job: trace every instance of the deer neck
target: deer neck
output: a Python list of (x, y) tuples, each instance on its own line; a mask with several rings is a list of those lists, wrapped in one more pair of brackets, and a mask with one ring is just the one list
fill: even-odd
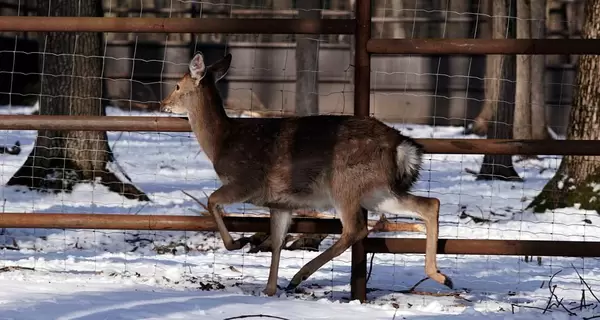
[(222, 141), (228, 129), (229, 123), (229, 119), (223, 107), (222, 99), (218, 93), (216, 87), (211, 90), (207, 90), (207, 88), (198, 89), (205, 91), (198, 102), (198, 106), (188, 112), (189, 121), (192, 129), (202, 149), (212, 163), (218, 152)]

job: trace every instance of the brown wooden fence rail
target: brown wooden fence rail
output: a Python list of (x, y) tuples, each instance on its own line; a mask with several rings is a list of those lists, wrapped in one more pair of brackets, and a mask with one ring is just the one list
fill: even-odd
[[(356, 0), (356, 19), (324, 19), (320, 20), (276, 19), (121, 18), (23, 17), (1, 17), (0, 31), (128, 32), (189, 33), (339, 34), (355, 34), (355, 96), (354, 111), (356, 115), (369, 116), (371, 54), (432, 54), (437, 55), (460, 54), (600, 54), (599, 40), (561, 39), (493, 39), (371, 39), (371, 0)], [(37, 213), (1, 213), (0, 228), (52, 228), (216, 231), (214, 221), (207, 217), (175, 215), (79, 214)], [(190, 128), (186, 119), (166, 117), (138, 117), (24, 116), (0, 115), (0, 130), (79, 130), (189, 132)], [(428, 153), (483, 154), (542, 154), (565, 155), (600, 155), (600, 141), (551, 141), (472, 139), (419, 139)], [(522, 255), (592, 257), (600, 257), (600, 242), (585, 242), (439, 239), (439, 254)], [(353, 299), (366, 300), (367, 253), (424, 253), (424, 239), (367, 238), (352, 247), (351, 295)], [(341, 226), (338, 219), (295, 218), (289, 232), (340, 234)], [(225, 217), (229, 230), (240, 232), (268, 231), (268, 218)]]

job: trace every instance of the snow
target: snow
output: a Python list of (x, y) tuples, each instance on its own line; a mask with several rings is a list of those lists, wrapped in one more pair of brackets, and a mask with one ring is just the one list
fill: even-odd
[[(222, 319), (245, 315), (266, 315), (294, 319), (534, 319), (573, 319), (600, 314), (599, 303), (585, 287), (600, 291), (600, 264), (597, 259), (543, 257), (541, 263), (524, 261), (524, 257), (492, 256), (438, 255), (439, 268), (454, 280), (457, 295), (429, 279), (419, 286), (418, 291), (445, 294), (438, 296), (400, 293), (424, 277), (423, 254), (378, 254), (374, 256), (368, 304), (350, 300), (350, 250), (324, 266), (300, 286), (297, 293), (279, 292), (278, 296), (266, 297), (260, 292), (266, 284), (270, 253), (246, 254), (247, 248), (228, 253), (216, 233), (95, 230), (5, 229), (0, 235), (0, 302), (0, 319)], [(476, 181), (465, 169), (478, 170), (482, 155), (426, 155), (422, 175), (414, 193), (438, 197), (441, 201), (440, 237), (453, 239), (522, 239), (580, 241), (598, 241), (600, 218), (596, 212), (567, 208), (536, 215), (524, 209), (553, 175), (560, 161), (560, 156), (515, 162), (518, 173), (526, 179), (524, 183)], [(185, 190), (203, 201), (219, 184), (211, 165), (190, 133), (109, 132), (109, 138), (119, 164), (137, 185), (151, 197), (152, 203), (140, 203), (112, 193), (100, 185), (81, 184), (70, 194), (41, 194), (13, 187), (1, 187), (3, 212), (37, 212), (195, 215), (201, 208), (180, 191)], [(23, 151), (19, 156), (0, 154), (0, 176), (3, 186), (31, 152), (36, 131), (3, 131), (0, 144), (11, 145), (18, 139)], [(460, 135), (461, 128), (416, 125), (394, 125), (405, 133), (415, 138), (478, 138)], [(299, 268), (319, 253), (305, 251), (283, 251), (278, 285), (285, 286)], [(227, 206), (226, 211), (264, 214), (264, 210), (241, 204)], [(1, 113), (29, 114), (32, 107), (1, 108)], [(550, 297), (549, 279), (559, 271), (552, 281), (557, 301), (544, 312)], [(110, 108), (109, 115), (149, 115)], [(421, 234), (375, 234), (379, 237), (425, 237)], [(329, 236), (320, 249), (330, 246), (335, 236)], [(583, 290), (588, 306), (579, 309)], [(476, 222), (471, 217), (489, 219), (493, 222)], [(584, 285), (577, 272), (586, 280)]]

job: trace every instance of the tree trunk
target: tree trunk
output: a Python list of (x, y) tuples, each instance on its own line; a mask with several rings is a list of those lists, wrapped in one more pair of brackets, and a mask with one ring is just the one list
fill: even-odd
[[(316, 35), (298, 35), (297, 40), (296, 55), (296, 93), (295, 97), (296, 105), (295, 107), (297, 116), (302, 116), (318, 114), (319, 110), (318, 100), (319, 98), (318, 92), (319, 82), (318, 72), (319, 68), (318, 64), (319, 56), (319, 41), (315, 39)], [(300, 19), (321, 19), (321, 0), (303, 0), (297, 2)]]
[[(530, 55), (531, 71), (531, 119), (532, 125), (531, 127), (532, 139), (549, 139), (550, 135), (548, 131), (548, 126), (546, 110), (546, 96), (545, 92), (546, 88), (545, 83), (546, 79), (545, 75), (546, 71), (545, 66), (546, 57), (543, 55)], [(538, 39), (545, 38), (546, 6), (546, 0), (531, 0), (531, 37)]]
[[(403, 10), (404, 6), (403, 2), (404, 0), (395, 0), (390, 2), (391, 10), (390, 14), (392, 18), (401, 18), (403, 15)], [(406, 38), (406, 31), (404, 27), (404, 23), (391, 23), (392, 27), (392, 38), (401, 39)]]
[[(543, 212), (547, 209), (553, 209), (573, 206), (578, 203), (582, 209), (600, 211), (600, 192), (597, 187), (600, 176), (600, 158), (592, 156), (565, 156), (555, 175), (546, 185), (542, 191), (531, 203), (527, 208), (533, 208), (534, 212)], [(581, 55), (577, 64), (577, 74), (573, 105), (570, 112), (570, 119), (567, 131), (567, 140), (595, 140), (600, 139), (600, 112), (598, 108), (600, 104), (600, 82), (596, 80), (600, 72), (600, 55)], [(600, 35), (600, 0), (587, 0), (582, 35), (582, 39), (597, 39)]]
[[(115, 175), (107, 169), (107, 162), (113, 160), (106, 133), (101, 131), (74, 131), (66, 132), (46, 130), (39, 130), (33, 150), (23, 165), (8, 182), (7, 185), (19, 185), (42, 191), (72, 191), (74, 185), (83, 181), (94, 181), (98, 179), (111, 190), (119, 193), (130, 199), (149, 200), (147, 196), (133, 185), (121, 182)], [(102, 116), (106, 114), (101, 100), (102, 86), (102, 33), (70, 33), (50, 32), (41, 34), (40, 47), (44, 49), (44, 54), (39, 55), (42, 73), (41, 78), (40, 115), (85, 115)], [(102, 8), (100, 0), (81, 5), (65, 0), (45, 0), (37, 2), (38, 16), (86, 16), (98, 16), (102, 14)]]
[[(487, 137), (499, 139), (512, 139), (512, 130), (511, 126), (514, 114), (514, 108), (513, 103), (515, 96), (515, 55), (501, 57), (501, 73), (499, 77), (500, 81), (499, 98), (494, 101), (497, 113), (494, 121), (487, 127)], [(477, 176), (477, 180), (491, 180), (522, 181), (513, 166), (511, 155), (484, 155), (482, 166)], [(494, 0), (494, 16), (509, 17), (509, 19), (498, 19), (504, 21), (505, 27), (503, 29), (508, 31), (508, 37), (513, 37), (514, 33), (514, 1), (509, 1), (510, 7), (506, 2)], [(506, 8), (511, 8), (511, 12), (507, 12)], [(502, 6), (502, 12), (499, 12)]]
[[(486, 60), (486, 69), (484, 83), (484, 104), (479, 114), (474, 120), (470, 129), (466, 129), (466, 134), (472, 133), (483, 136), (487, 134), (488, 130), (488, 124), (493, 118), (497, 111), (497, 105), (499, 100), (502, 75), (503, 55), (487, 55)], [(494, 0), (491, 6), (491, 33), (493, 39), (502, 39), (507, 38), (507, 10), (510, 0)]]
[[(532, 135), (531, 126), (532, 126), (531, 115), (531, 63), (528, 55), (517, 55), (516, 60), (516, 89), (513, 134), (514, 139), (531, 139)], [(517, 0), (517, 38), (522, 39), (526, 39), (531, 38), (530, 15), (531, 17), (531, 0)]]

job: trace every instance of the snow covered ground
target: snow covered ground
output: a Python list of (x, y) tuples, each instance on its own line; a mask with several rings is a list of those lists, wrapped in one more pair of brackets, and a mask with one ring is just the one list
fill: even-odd
[[(419, 286), (418, 290), (449, 295), (409, 295), (396, 292), (409, 288), (424, 276), (423, 255), (401, 255), (379, 254), (374, 257), (368, 305), (349, 301), (350, 251), (323, 267), (302, 285), (300, 292), (269, 298), (259, 294), (266, 283), (270, 253), (246, 254), (247, 249), (228, 253), (215, 233), (82, 230), (6, 229), (0, 236), (0, 286), (0, 319), (224, 319), (237, 316), (259, 314), (295, 319), (481, 319), (534, 319), (541, 316), (550, 319), (573, 319), (600, 314), (600, 304), (586, 288), (586, 284), (600, 296), (600, 264), (596, 259), (554, 258), (542, 257), (542, 265), (516, 257), (446, 255), (438, 257), (440, 269), (454, 279), (457, 294), (429, 280)], [(518, 173), (527, 180), (523, 183), (497, 182), (479, 182), (464, 169), (479, 170), (481, 155), (427, 155), (416, 193), (438, 197), (442, 202), (440, 238), (569, 240), (574, 241), (598, 241), (600, 218), (596, 213), (571, 208), (540, 214), (521, 212), (554, 173), (560, 160), (557, 156), (516, 163)], [(179, 190), (186, 190), (202, 199), (219, 185), (211, 166), (190, 133), (130, 133), (110, 132), (109, 137), (118, 161), (136, 185), (148, 193), (153, 203), (141, 204), (108, 192), (103, 186), (80, 185), (70, 194), (41, 194), (1, 186), (3, 212), (36, 212), (194, 215), (200, 208)], [(3, 131), (0, 144), (11, 145), (18, 139), (24, 148), (19, 156), (0, 154), (0, 176), (2, 186), (22, 163), (31, 150), (36, 131)], [(298, 269), (319, 253), (300, 251), (285, 251), (282, 258), (279, 284), (285, 286)], [(397, 125), (403, 132), (414, 137), (460, 138), (461, 128)], [(558, 271), (551, 284), (556, 286), (554, 303), (544, 312), (550, 297), (549, 278)], [(237, 204), (225, 209), (231, 212), (257, 212), (254, 208)], [(424, 237), (416, 234), (378, 234), (391, 237)], [(12, 107), (10, 113), (30, 113), (32, 109)], [(494, 222), (476, 222), (467, 215), (490, 219)], [(110, 108), (109, 115), (125, 115), (122, 111)], [(321, 250), (330, 245), (333, 235), (322, 244)], [(585, 292), (585, 306), (580, 310), (582, 292)], [(574, 267), (586, 281), (583, 285)]]

